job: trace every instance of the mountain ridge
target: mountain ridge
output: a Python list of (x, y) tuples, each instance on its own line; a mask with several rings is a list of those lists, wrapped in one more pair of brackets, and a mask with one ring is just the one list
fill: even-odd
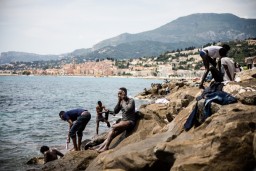
[[(203, 31), (207, 32), (220, 27), (215, 25), (217, 21), (221, 21), (227, 29), (229, 28), (231, 24), (228, 24), (227, 21), (230, 20), (234, 21), (235, 23), (239, 22), (239, 26), (235, 28), (241, 30), (240, 24), (241, 26), (241, 22), (245, 22), (251, 20), (254, 22), (254, 27), (251, 28), (256, 28), (256, 20), (254, 19), (244, 19), (229, 13), (222, 14), (210, 13), (196, 13), (198, 14), (193, 14), (186, 16), (180, 17), (164, 25), (152, 30), (134, 34), (125, 33), (120, 35), (113, 38), (108, 39), (104, 40), (93, 46), (94, 49), (98, 49), (103, 47), (106, 46), (115, 46), (118, 44), (112, 44), (111, 45), (111, 41), (116, 42), (119, 38), (121, 43), (117, 43), (119, 44), (124, 43), (124, 39), (126, 39), (126, 42), (141, 40), (144, 39), (142, 40), (152, 41), (152, 40), (165, 43), (171, 43), (170, 39), (175, 39), (174, 43), (175, 42), (177, 42), (181, 37), (180, 33), (181, 34), (187, 33), (188, 34), (195, 32), (196, 32), (197, 27), (198, 29), (200, 23), (197, 22), (200, 22), (205, 23), (204, 21), (207, 19), (211, 19), (211, 23), (212, 23), (211, 27), (202, 28)], [(202, 43), (209, 43), (207, 38), (207, 40)], [(190, 25), (191, 28), (188, 33), (188, 28)], [(252, 36), (255, 36), (255, 30), (254, 30)], [(187, 39), (181, 39), (181, 41), (187, 41)], [(175, 31), (175, 34), (172, 34), (173, 31)], [(109, 45), (105, 42), (110, 42)], [(101, 43), (105, 44), (102, 47)], [(185, 22), (186, 23), (186, 27), (184, 27)], [(251, 34), (252, 30), (251, 29), (249, 35), (250, 34)], [(207, 25), (209, 25), (209, 22), (207, 22)], [(240, 20), (242, 19), (243, 21)], [(133, 37), (138, 37), (136, 38)]]
[[(165, 52), (192, 46), (196, 47), (200, 47), (207, 43), (216, 42), (226, 42), (232, 40), (244, 40), (244, 39), (256, 37), (256, 19), (249, 19), (241, 18), (233, 14), (227, 13), (218, 14), (216, 13), (197, 13), (186, 16), (182, 16), (155, 29), (133, 34), (128, 33), (124, 33), (114, 37), (100, 41), (91, 48), (85, 49), (77, 49), (70, 53), (59, 55), (67, 58), (74, 57), (81, 61), (88, 59), (101, 59), (108, 58), (123, 59), (136, 58), (146, 56), (151, 56), (158, 55)], [(8, 52), (4, 52), (5, 55), (0, 55), (0, 64), (4, 61), (6, 62), (16, 60), (21, 58), (9, 55)], [(41, 60), (43, 56), (34, 55), (34, 60)], [(51, 59), (55, 60), (57, 55), (53, 55)], [(49, 56), (48, 54), (43, 60), (47, 60)], [(25, 62), (29, 60), (24, 58)], [(31, 59), (31, 55), (28, 55)]]

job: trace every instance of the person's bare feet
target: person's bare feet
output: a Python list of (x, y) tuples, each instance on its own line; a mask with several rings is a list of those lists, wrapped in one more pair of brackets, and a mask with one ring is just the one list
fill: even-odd
[(105, 148), (100, 148), (102, 149), (96, 151), (99, 153), (101, 153), (108, 150), (108, 148), (107, 147), (103, 147)]
[(73, 148), (71, 149), (68, 150), (70, 151), (75, 151), (75, 149)]
[(99, 145), (95, 146), (94, 146), (87, 148), (90, 150), (96, 150), (101, 146)]

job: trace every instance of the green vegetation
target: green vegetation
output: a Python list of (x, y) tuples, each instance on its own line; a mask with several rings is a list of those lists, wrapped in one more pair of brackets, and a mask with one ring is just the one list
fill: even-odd
[(245, 65), (245, 60), (244, 62), (245, 57), (256, 56), (256, 44), (252, 45), (249, 45), (247, 41), (235, 41), (231, 42), (225, 42), (230, 45), (231, 48), (228, 54), (229, 57), (234, 58), (234, 60), (242, 65)]
[(24, 71), (23, 70), (22, 75), (30, 75), (32, 73), (29, 71)]
[[(222, 42), (221, 44), (228, 44), (231, 48), (227, 56), (233, 58), (235, 62), (237, 62), (242, 66), (246, 65), (245, 64), (245, 58), (248, 57), (252, 56), (256, 56), (256, 44), (250, 44), (249, 45), (248, 40), (255, 40), (256, 38), (252, 39), (244, 40), (238, 40), (226, 42)], [(160, 61), (164, 63), (172, 63), (173, 60), (178, 58), (181, 57), (187, 57), (190, 55), (199, 55), (198, 51), (193, 54), (191, 52), (189, 53), (185, 53), (185, 52), (180, 50), (180, 49), (175, 50), (177, 51), (173, 51), (171, 52), (167, 51), (166, 53), (162, 54), (157, 57), (156, 61)], [(193, 62), (194, 60), (195, 59), (191, 58), (184, 61), (180, 61), (178, 67), (173, 69), (191, 69), (191, 67), (185, 67), (187, 64), (187, 62)], [(195, 63), (195, 65), (194, 69), (196, 70), (200, 69), (203, 65), (202, 62), (197, 62), (199, 63)], [(216, 41), (212, 43), (208, 43), (203, 46), (204, 47), (210, 46), (213, 45), (217, 45)], [(196, 49), (193, 47), (189, 47), (184, 49), (187, 50), (185, 51)], [(170, 55), (170, 53), (174, 54), (174, 56), (172, 55)]]

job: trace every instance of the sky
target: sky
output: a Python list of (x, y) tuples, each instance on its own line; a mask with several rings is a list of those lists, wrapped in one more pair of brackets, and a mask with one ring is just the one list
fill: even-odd
[(251, 18), (256, 19), (256, 0), (180, 0), (176, 1), (168, 0), (0, 0), (0, 52), (14, 51), (25, 52), (40, 54), (59, 54), (71, 52), (77, 49), (84, 48), (91, 48), (96, 44), (103, 40), (117, 36), (123, 33), (138, 33), (155, 29), (176, 19), (181, 17), (196, 13), (231, 13), (242, 18)]

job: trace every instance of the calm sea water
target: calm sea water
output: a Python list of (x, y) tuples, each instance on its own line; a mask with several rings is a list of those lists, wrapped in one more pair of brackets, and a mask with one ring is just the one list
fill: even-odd
[[(107, 108), (113, 110), (117, 100), (117, 92), (120, 87), (126, 87), (128, 90), (128, 95), (132, 97), (143, 91), (144, 88), (150, 88), (151, 83), (161, 83), (161, 80), (126, 78), (99, 78), (77, 77), (60, 77), (38, 76), (0, 76), (0, 124), (0, 170), (25, 170), (28, 168), (25, 163), (33, 157), (41, 155), (39, 150), (42, 145), (46, 145), (52, 148), (56, 148), (65, 154), (65, 144), (68, 128), (68, 124), (60, 119), (58, 115), (59, 111), (64, 110), (68, 110), (81, 107), (89, 110), (92, 114), (92, 118), (85, 129), (83, 139), (92, 138), (96, 133), (95, 126), (96, 116), (95, 108), (99, 99)], [(100, 133), (108, 130), (106, 123), (100, 123)], [(147, 101), (135, 100), (137, 110), (141, 104), (149, 103)], [(109, 120), (116, 120), (111, 115)]]

